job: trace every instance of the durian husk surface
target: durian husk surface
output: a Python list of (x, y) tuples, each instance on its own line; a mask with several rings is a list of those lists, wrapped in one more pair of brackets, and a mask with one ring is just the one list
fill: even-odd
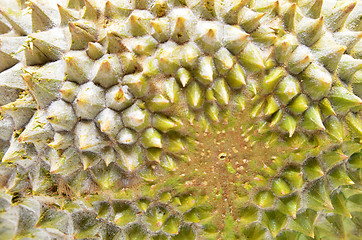
[(181, 240), (204, 239), (277, 239), (284, 240), (341, 239), (356, 240), (362, 238), (362, 118), (362, 1), (353, 0), (87, 0), (0, 0), (0, 239), (124, 239), (151, 240), (176, 239)]

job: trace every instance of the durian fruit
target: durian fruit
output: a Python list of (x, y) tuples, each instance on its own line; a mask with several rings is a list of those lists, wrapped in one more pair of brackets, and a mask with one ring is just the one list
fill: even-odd
[(0, 0), (0, 239), (289, 239), (362, 239), (361, 220), (362, 54), (362, 2), (352, 0), (80, 0)]

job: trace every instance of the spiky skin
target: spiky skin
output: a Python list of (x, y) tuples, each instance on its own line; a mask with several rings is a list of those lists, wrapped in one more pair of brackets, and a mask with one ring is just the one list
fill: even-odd
[(205, 0), (58, 0), (54, 1), (0, 0), (0, 239), (253, 239), (361, 239), (362, 122), (361, 118), (362, 92), (362, 3), (354, 0), (266, 0), (213, 1)]

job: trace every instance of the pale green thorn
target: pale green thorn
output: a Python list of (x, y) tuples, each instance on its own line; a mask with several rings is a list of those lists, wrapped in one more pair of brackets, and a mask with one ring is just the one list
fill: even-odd
[(226, 80), (231, 87), (235, 89), (241, 88), (242, 86), (246, 85), (246, 78), (244, 69), (237, 63), (236, 63), (226, 76)]
[(325, 128), (323, 124), (319, 108), (318, 106), (311, 106), (304, 112), (303, 127), (304, 128), (308, 130), (325, 130)]

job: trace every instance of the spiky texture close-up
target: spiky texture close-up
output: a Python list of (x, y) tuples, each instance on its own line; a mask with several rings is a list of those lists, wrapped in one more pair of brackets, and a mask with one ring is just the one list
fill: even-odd
[(0, 240), (32, 239), (177, 240), (261, 239), (296, 240), (362, 240), (362, 2), (358, 0), (0, 0)]

